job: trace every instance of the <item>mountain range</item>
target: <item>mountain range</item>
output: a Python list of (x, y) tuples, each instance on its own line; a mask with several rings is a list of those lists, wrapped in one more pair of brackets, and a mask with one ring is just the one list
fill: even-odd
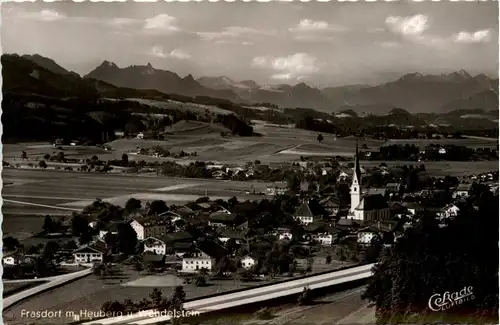
[[(319, 89), (303, 83), (292, 85), (283, 84), (273, 85), (260, 85), (251, 80), (235, 81), (227, 77), (202, 77), (195, 79), (191, 74), (183, 78), (173, 72), (154, 68), (151, 64), (137, 65), (121, 68), (112, 62), (105, 61), (82, 78), (86, 80), (95, 80), (118, 87), (153, 90), (168, 94), (175, 94), (193, 97), (202, 96), (225, 99), (242, 104), (269, 103), (282, 108), (311, 108), (329, 113), (350, 110), (360, 113), (379, 115), (387, 113), (393, 108), (402, 108), (412, 113), (445, 113), (458, 109), (481, 109), (487, 111), (498, 110), (498, 79), (493, 79), (483, 74), (472, 76), (463, 70), (448, 74), (426, 75), (415, 73), (406, 74), (396, 80), (378, 85), (352, 85)], [(52, 60), (38, 55), (25, 55), (21, 58), (32, 61), (52, 72), (76, 78), (77, 74), (64, 69)]]

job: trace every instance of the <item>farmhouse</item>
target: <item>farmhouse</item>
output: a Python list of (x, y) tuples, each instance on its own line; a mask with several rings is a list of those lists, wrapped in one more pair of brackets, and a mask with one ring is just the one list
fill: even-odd
[(182, 272), (197, 272), (202, 269), (205, 269), (210, 272), (215, 265), (217, 261), (221, 259), (226, 253), (225, 248), (212, 241), (206, 241), (198, 244), (192, 251), (187, 253), (183, 256), (182, 265)]
[(167, 222), (164, 219), (156, 217), (139, 217), (132, 220), (130, 224), (135, 231), (137, 235), (137, 239), (142, 240), (149, 237), (160, 236), (165, 234)]
[(314, 221), (314, 217), (307, 202), (304, 202), (297, 210), (294, 215), (294, 219), (298, 220), (300, 223), (304, 224), (308, 224), (313, 222)]
[(175, 232), (166, 234), (162, 236), (156, 237), (149, 237), (144, 240), (144, 252), (150, 252), (155, 254), (164, 255), (168, 255), (173, 253), (180, 254), (186, 253), (192, 247), (195, 240), (192, 234), (188, 232), (182, 231), (184, 232)]
[(339, 211), (343, 206), (341, 202), (337, 197), (333, 196), (328, 196), (319, 202), (328, 213), (331, 217), (333, 217), (337, 216)]
[(454, 199), (459, 198), (464, 198), (468, 196), (472, 186), (472, 184), (459, 184), (453, 193), (453, 197)]
[(73, 255), (75, 263), (96, 263), (96, 262), (100, 263), (103, 261), (104, 255), (106, 251), (104, 248), (99, 245), (87, 245), (73, 251)]
[(117, 235), (118, 233), (119, 227), (124, 223), (113, 222), (111, 223), (99, 230), (99, 233), (98, 238), (102, 240), (104, 240), (105, 236), (109, 233), (113, 235)]
[(444, 207), (437, 213), (438, 217), (442, 218), (446, 218), (455, 217), (457, 216), (460, 210), (456, 205), (452, 204), (449, 204)]
[(216, 227), (224, 227), (233, 226), (236, 219), (236, 215), (231, 213), (221, 212), (216, 212), (209, 215), (209, 226)]
[(35, 262), (33, 258), (25, 256), (23, 254), (16, 252), (13, 253), (4, 255), (3, 260), (3, 264), (6, 265), (12, 266), (17, 265), (21, 265), (32, 264)]

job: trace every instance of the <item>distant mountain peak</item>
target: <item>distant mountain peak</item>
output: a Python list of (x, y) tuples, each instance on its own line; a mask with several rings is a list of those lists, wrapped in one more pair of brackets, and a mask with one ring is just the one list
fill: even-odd
[(192, 74), (188, 74), (185, 78), (182, 78), (186, 81), (191, 81), (189, 82), (194, 81), (195, 81), (194, 76), (193, 78)]
[(118, 68), (118, 67), (115, 63), (110, 61), (105, 60), (101, 63), (100, 67), (113, 68)]

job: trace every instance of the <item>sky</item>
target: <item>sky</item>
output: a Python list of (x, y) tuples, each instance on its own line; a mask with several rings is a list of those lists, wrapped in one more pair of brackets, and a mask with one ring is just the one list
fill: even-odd
[(498, 76), (498, 5), (497, 1), (475, 2), (330, 2), (326, 3), (316, 2), (229, 3), (223, 2), (127, 3), (58, 2), (2, 3), (2, 16), (1, 39), (3, 53), (38, 54), (49, 57), (67, 69), (85, 75), (105, 60), (116, 63), (119, 67), (152, 64), (154, 68), (169, 70), (184, 76), (191, 74), (196, 78), (203, 76), (226, 76), (236, 81), (253, 80), (261, 84), (294, 84), (302, 82), (315, 86), (336, 86), (352, 84), (375, 84), (395, 79), (407, 73), (440, 74), (463, 69), (473, 75), (481, 72), (493, 77)]

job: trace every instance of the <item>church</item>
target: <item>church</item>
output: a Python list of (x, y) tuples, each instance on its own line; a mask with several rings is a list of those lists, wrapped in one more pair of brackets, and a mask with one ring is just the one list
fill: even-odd
[(347, 218), (350, 219), (366, 222), (389, 220), (391, 216), (390, 210), (386, 199), (380, 194), (371, 194), (363, 193), (361, 178), (361, 171), (359, 161), (358, 146), (356, 143), (356, 148), (355, 163), (351, 187), (350, 189), (351, 205)]

